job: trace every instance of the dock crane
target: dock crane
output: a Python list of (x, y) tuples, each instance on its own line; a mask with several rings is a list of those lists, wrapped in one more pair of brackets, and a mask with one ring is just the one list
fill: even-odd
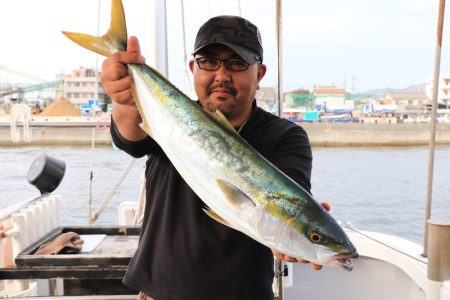
[(0, 70), (1, 70), (17, 75), (21, 77), (30, 79), (31, 80), (39, 83), (43, 83), (49, 81), (47, 80), (29, 73), (18, 70), (9, 66), (1, 65), (0, 66)]
[(24, 94), (29, 92), (41, 90), (48, 88), (56, 87), (62, 84), (64, 80), (57, 80), (55, 81), (45, 82), (28, 86), (22, 87), (17, 88), (17, 89), (6, 92), (0, 94), (0, 98), (2, 98), (6, 96), (18, 93), (20, 99), (23, 98)]
[(0, 69), (9, 73), (17, 75), (21, 77), (29, 79), (38, 83), (22, 87), (18, 87), (10, 88), (6, 91), (0, 91), (0, 99), (6, 96), (14, 94), (19, 94), (18, 99), (22, 99), (24, 94), (30, 92), (42, 90), (48, 88), (53, 88), (58, 86), (62, 84), (63, 80), (48, 81), (48, 80), (42, 78), (26, 72), (18, 70), (9, 66), (0, 65)]

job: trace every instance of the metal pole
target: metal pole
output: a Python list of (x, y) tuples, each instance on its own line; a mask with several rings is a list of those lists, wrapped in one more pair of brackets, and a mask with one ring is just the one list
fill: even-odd
[(279, 259), (276, 259), (275, 264), (276, 270), (275, 275), (277, 292), (276, 299), (279, 300), (283, 300), (283, 278), (282, 278), (284, 274), (283, 273), (283, 261)]
[[(94, 97), (95, 105), (99, 99), (99, 81), (98, 64), (99, 56), (100, 55), (96, 54), (96, 58), (95, 75)], [(100, 17), (101, 11), (100, 0), (98, 0), (98, 12), (97, 31), (97, 36), (100, 36)]]
[(425, 221), (423, 252), (423, 256), (428, 256), (428, 227), (427, 223), (431, 216), (432, 190), (433, 182), (434, 160), (436, 133), (436, 115), (438, 103), (438, 94), (440, 75), (441, 48), (442, 44), (442, 37), (444, 20), (445, 0), (440, 0), (437, 33), (437, 38), (435, 58), (432, 104), (432, 111), (430, 129), (429, 155), (428, 174), (425, 220)]
[(89, 223), (92, 217), (92, 209), (93, 197), (92, 193), (93, 181), (93, 159), (95, 144), (95, 128), (96, 127), (92, 128), (91, 147), (90, 167), (90, 181), (89, 190), (88, 209), (88, 221)]
[[(282, 87), (282, 15), (281, 17), (282, 0), (276, 0), (276, 64), (276, 73), (275, 100), (277, 104), (278, 117), (283, 117), (283, 110)], [(283, 264), (281, 260), (277, 259), (275, 261), (275, 268), (277, 292), (278, 294), (277, 300), (283, 300), (283, 284), (282, 280), (283, 272), (282, 273)]]
[(168, 52), (167, 29), (166, 6), (166, 1), (162, 0), (151, 1), (151, 14), (148, 19), (151, 20), (151, 26), (152, 30), (149, 32), (151, 44), (150, 54), (147, 58), (148, 64), (156, 69), (167, 78), (169, 78), (167, 50)]
[(122, 174), (116, 179), (116, 181), (103, 199), (100, 206), (96, 211), (92, 217), (91, 212), (91, 207), (90, 210), (90, 216), (89, 225), (91, 225), (95, 223), (101, 214), (107, 206), (126, 177), (131, 169), (134, 165), (137, 159), (135, 158), (131, 158), (128, 163)]
[(181, 16), (182, 30), (183, 50), (184, 63), (185, 79), (185, 83), (187, 83), (187, 87), (184, 90), (189, 91), (189, 95), (193, 94), (192, 93), (192, 86), (190, 80), (190, 73), (188, 67), (188, 57), (187, 53), (186, 36), (185, 25), (186, 27), (185, 18), (185, 13), (184, 2), (185, 1), (181, 0)]
[(281, 14), (282, 0), (276, 0), (276, 73), (275, 100), (277, 104), (278, 117), (283, 117), (283, 101), (282, 94), (283, 96), (282, 89), (282, 18)]

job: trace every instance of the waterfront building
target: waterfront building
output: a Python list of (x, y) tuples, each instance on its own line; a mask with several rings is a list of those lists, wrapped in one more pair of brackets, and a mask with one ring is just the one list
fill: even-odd
[[(439, 108), (450, 108), (450, 75), (441, 75), (438, 90), (439, 88), (438, 94), (438, 98)], [(425, 91), (426, 96), (430, 99), (432, 99), (434, 83), (434, 77), (430, 76), (431, 77), (428, 77), (426, 82)]]
[(283, 117), (294, 122), (301, 121), (315, 122), (318, 121), (319, 113), (316, 108), (315, 101), (315, 96), (307, 90), (303, 89), (298, 89), (285, 93), (283, 97), (284, 101), (283, 106)]
[(426, 105), (430, 103), (430, 98), (423, 92), (389, 92), (384, 95), (383, 100), (385, 102), (393, 102), (398, 108), (398, 113), (406, 114), (417, 113), (423, 113), (426, 109)]
[(355, 95), (350, 95), (349, 97), (353, 102), (355, 112), (356, 111), (365, 114), (369, 114), (373, 112), (373, 108), (377, 105), (379, 104), (379, 100), (372, 96), (368, 95), (357, 94)]
[[(72, 71), (71, 74), (63, 74), (57, 75), (57, 79), (58, 79), (63, 81), (62, 85), (57, 89), (56, 93), (58, 97), (64, 97), (77, 107), (81, 107), (81, 105), (89, 103), (89, 100), (97, 100), (101, 103), (105, 103), (107, 99), (107, 95), (106, 95), (102, 85), (96, 77), (95, 69), (81, 67)], [(98, 100), (95, 96), (98, 91)], [(100, 76), (99, 72), (98, 76)]]
[(275, 101), (275, 88), (273, 87), (261, 87), (260, 89), (256, 91), (255, 99), (260, 107), (272, 113), (276, 113), (277, 109)]
[(348, 99), (348, 94), (345, 89), (334, 86), (315, 86), (312, 93), (315, 97), (315, 102), (316, 106), (323, 106), (326, 112), (350, 112), (354, 110), (354, 104), (352, 100)]
[(312, 94), (307, 90), (301, 89), (296, 89), (298, 90), (291, 91), (284, 94), (284, 107), (287, 108), (297, 108), (301, 110), (299, 111), (313, 111), (316, 109), (315, 102), (315, 96)]

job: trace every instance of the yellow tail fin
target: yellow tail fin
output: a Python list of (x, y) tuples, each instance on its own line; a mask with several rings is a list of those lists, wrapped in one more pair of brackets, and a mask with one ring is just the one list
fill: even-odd
[(105, 35), (98, 37), (81, 33), (67, 32), (63, 31), (63, 34), (73, 41), (81, 46), (104, 56), (109, 56), (113, 53), (119, 51), (126, 51), (127, 45), (127, 33), (125, 17), (123, 6), (121, 0), (112, 0), (111, 7), (111, 22), (109, 30)]

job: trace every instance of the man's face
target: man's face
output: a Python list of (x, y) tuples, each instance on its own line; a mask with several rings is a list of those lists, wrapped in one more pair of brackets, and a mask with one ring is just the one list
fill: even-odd
[[(253, 100), (257, 89), (259, 89), (259, 83), (265, 73), (266, 69), (265, 65), (259, 64), (255, 64), (249, 65), (248, 69), (244, 71), (229, 71), (222, 62), (218, 70), (213, 71), (201, 70), (196, 62), (191, 60), (189, 64), (191, 70), (194, 76), (194, 88), (200, 102), (204, 108), (214, 112), (218, 108), (227, 118), (233, 126), (237, 127), (247, 120), (250, 115)], [(195, 55), (195, 58), (204, 57), (213, 57), (223, 60), (240, 57), (228, 47), (221, 45), (210, 45)]]

